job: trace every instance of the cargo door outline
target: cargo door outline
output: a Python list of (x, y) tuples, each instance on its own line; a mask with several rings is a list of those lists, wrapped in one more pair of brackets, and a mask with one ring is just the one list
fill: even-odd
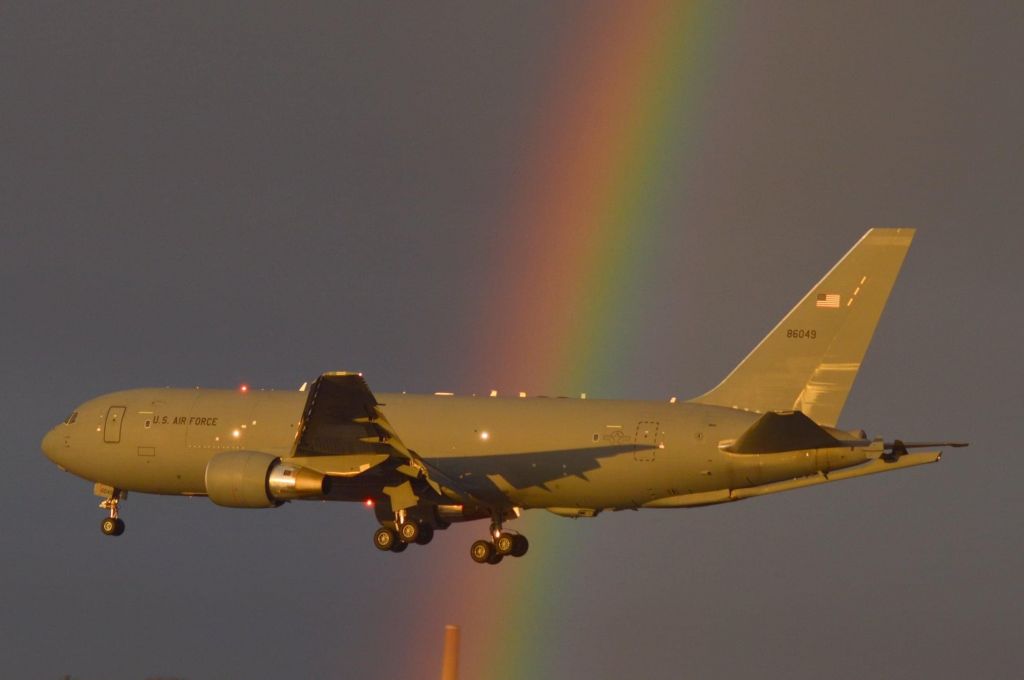
[(645, 421), (637, 422), (634, 441), (634, 460), (641, 462), (654, 462), (658, 445), (659, 421)]
[(104, 430), (104, 443), (120, 443), (123, 419), (127, 408), (123, 406), (111, 406), (108, 410), (105, 421)]

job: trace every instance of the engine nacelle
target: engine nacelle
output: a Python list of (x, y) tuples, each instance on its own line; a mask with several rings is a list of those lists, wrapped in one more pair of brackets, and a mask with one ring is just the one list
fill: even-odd
[(275, 507), (288, 500), (321, 497), (329, 494), (330, 478), (318, 472), (292, 464), (268, 453), (247, 451), (231, 451), (218, 454), (211, 459), (206, 468), (205, 479), (207, 495), (216, 504), (228, 507), (245, 508), (260, 508)]

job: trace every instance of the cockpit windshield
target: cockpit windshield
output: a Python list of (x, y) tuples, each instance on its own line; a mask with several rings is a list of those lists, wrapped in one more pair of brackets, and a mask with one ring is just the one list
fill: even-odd
[(65, 419), (64, 424), (68, 425), (73, 424), (76, 420), (78, 416), (78, 411), (74, 411)]

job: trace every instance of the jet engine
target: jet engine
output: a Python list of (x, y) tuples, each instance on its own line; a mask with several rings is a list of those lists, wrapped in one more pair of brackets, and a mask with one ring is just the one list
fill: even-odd
[(330, 478), (318, 472), (293, 464), (267, 453), (247, 451), (231, 451), (218, 454), (211, 459), (206, 468), (205, 481), (207, 494), (211, 501), (221, 506), (243, 508), (261, 508), (274, 507), (293, 499), (322, 497), (329, 493)]

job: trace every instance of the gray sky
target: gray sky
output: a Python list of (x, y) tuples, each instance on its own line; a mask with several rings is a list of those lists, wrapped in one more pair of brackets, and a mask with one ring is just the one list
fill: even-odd
[[(532, 678), (783, 676), (801, 678), (1010, 677), (1024, 665), (1020, 414), (1024, 405), (1020, 273), (1024, 162), (1024, 10), (1012, 3), (789, 3), (735, 3), (716, 39), (720, 63), (708, 82), (699, 167), (689, 175), (683, 218), (658, 247), (672, 263), (633, 318), (653, 329), (630, 346), (614, 397), (658, 399), (699, 394), (719, 380), (870, 225), (920, 228), (841, 423), (890, 437), (968, 439), (973, 445), (923, 469), (708, 509), (614, 514), (576, 523), (537, 512), (523, 520), (524, 533), (564, 537), (564, 544), (534, 544), (525, 560), (545, 561), (541, 580), (516, 563), (481, 571), (467, 557), (480, 526), (455, 526), (424, 549), (384, 556), (371, 547), (372, 518), (360, 507), (298, 503), (270, 512), (224, 510), (205, 501), (132, 495), (124, 505), (129, 530), (120, 541), (103, 538), (90, 484), (60, 472), (39, 453), (40, 437), (75, 405), (99, 393), (132, 386), (254, 386), (290, 389), (326, 370), (362, 370), (375, 390), (484, 392), (502, 375), (481, 373), (471, 320), (486, 304), (496, 252), (521, 227), (507, 219), (523, 181), (525, 151), (562, 56), (590, 5), (546, 3), (412, 5), (8, 4), (0, 6), (0, 338), (7, 461), (0, 569), (0, 666), (8, 677), (137, 678), (410, 677), (410, 654), (423, 654), (422, 679), (438, 674), (444, 622), (462, 623), (465, 675), (504, 661), (502, 644), (533, 656)], [(529, 622), (502, 617), (508, 603), (528, 598), (541, 601)], [(540, 648), (523, 651), (513, 643), (525, 625)]]

